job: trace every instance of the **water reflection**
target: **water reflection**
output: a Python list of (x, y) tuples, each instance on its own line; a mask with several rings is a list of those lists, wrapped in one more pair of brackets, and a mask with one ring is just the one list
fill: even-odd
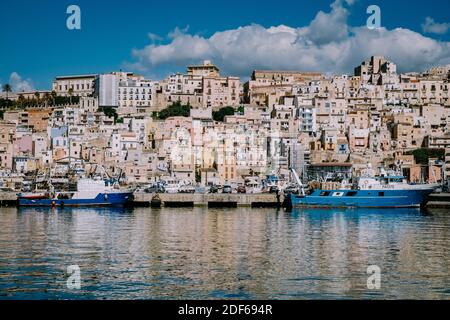
[[(152, 210), (147, 208), (127, 209), (30, 209), (0, 208), (0, 299), (16, 298), (33, 299), (172, 299), (176, 298), (197, 299), (310, 299), (361, 298), (422, 299), (450, 298), (449, 258), (450, 236), (450, 216), (445, 212), (434, 211), (424, 214), (417, 210), (404, 209), (391, 211), (363, 210), (296, 210), (290, 213), (268, 209), (172, 209)], [(66, 289), (66, 268), (70, 265), (80, 265), (83, 288), (77, 292)], [(367, 290), (367, 270), (368, 265), (378, 265), (382, 271), (382, 288), (378, 291)]]

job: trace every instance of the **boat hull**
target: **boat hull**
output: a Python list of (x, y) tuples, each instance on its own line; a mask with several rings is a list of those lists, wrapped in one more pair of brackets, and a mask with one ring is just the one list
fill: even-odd
[(29, 206), (52, 207), (59, 207), (70, 206), (74, 207), (87, 206), (121, 206), (125, 205), (131, 201), (133, 197), (133, 192), (118, 192), (116, 193), (99, 193), (95, 198), (91, 199), (50, 199), (52, 198), (44, 199), (40, 199), (20, 198), (19, 196), (18, 202), (19, 206)]
[(355, 208), (410, 208), (419, 207), (425, 205), (429, 196), (435, 189), (422, 189), (420, 190), (315, 190), (311, 195), (301, 196), (292, 194), (287, 196), (287, 205), (294, 207), (340, 208), (354, 207)]

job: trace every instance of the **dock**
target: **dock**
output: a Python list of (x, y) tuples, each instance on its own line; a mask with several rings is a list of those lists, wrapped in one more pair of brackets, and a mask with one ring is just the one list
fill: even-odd
[(214, 194), (170, 194), (166, 193), (162, 194), (138, 193), (135, 193), (134, 198), (134, 204), (137, 206), (186, 207), (228, 207), (232, 208), (247, 207), (276, 207), (282, 204), (282, 195), (279, 203), (276, 194), (224, 194), (220, 193)]
[(17, 194), (14, 192), (12, 192), (0, 191), (0, 206), (15, 206), (17, 203)]
[(450, 208), (450, 193), (442, 193), (438, 194), (434, 194), (430, 195), (429, 200), (426, 206), (428, 208)]
[[(276, 194), (260, 193), (262, 194), (224, 194), (220, 193), (214, 194), (170, 194), (166, 193), (162, 194), (140, 193), (139, 192), (134, 194), (133, 206), (148, 207), (186, 207), (237, 208), (241, 207), (262, 208), (272, 208), (279, 207), (283, 202), (285, 198), (281, 194), (278, 200)], [(428, 208), (450, 208), (450, 193), (442, 193), (438, 194), (432, 194), (426, 206)], [(0, 191), (0, 206), (17, 206), (17, 192), (12, 192)]]
[[(180, 193), (176, 194), (169, 194), (167, 193), (161, 194), (139, 193), (135, 193), (132, 206), (145, 207), (220, 207), (228, 208), (249, 207), (277, 207), (283, 202), (283, 196), (280, 196), (280, 203), (278, 202), (276, 194), (224, 194), (220, 193), (214, 194), (184, 194)], [(0, 192), (0, 206), (17, 206), (17, 194), (14, 192)]]

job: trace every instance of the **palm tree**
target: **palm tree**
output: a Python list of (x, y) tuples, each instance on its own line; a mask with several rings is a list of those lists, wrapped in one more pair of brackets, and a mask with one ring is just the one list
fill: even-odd
[(72, 102), (73, 90), (74, 92), (73, 88), (69, 88), (68, 93), (70, 97), (70, 103), (72, 106)]
[(52, 97), (51, 97), (50, 93), (46, 92), (44, 95), (45, 107), (48, 107), (48, 105)]
[(23, 108), (23, 105), (25, 101), (25, 99), (23, 95), (21, 94), (19, 94), (18, 98), (18, 102), (21, 108), (22, 106)]
[(56, 99), (57, 95), (56, 91), (52, 91), (51, 94), (51, 96), (53, 101), (53, 105), (56, 105)]
[(6, 93), (6, 98), (8, 101), (8, 95), (11, 91), (12, 93), (12, 88), (10, 84), (5, 84), (4, 86), (3, 84), (2, 91)]
[(40, 94), (39, 92), (35, 92), (34, 95), (36, 98), (36, 106), (39, 106), (40, 100)]

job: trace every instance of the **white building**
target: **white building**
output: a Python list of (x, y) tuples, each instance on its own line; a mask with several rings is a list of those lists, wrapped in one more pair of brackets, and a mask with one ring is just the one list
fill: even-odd
[(307, 99), (296, 96), (294, 101), (296, 108), (297, 117), (298, 117), (300, 121), (299, 126), (299, 132), (306, 132), (310, 134), (316, 133), (317, 128), (317, 117), (316, 108), (314, 107), (312, 99)]
[(148, 108), (154, 106), (155, 89), (156, 85), (155, 81), (144, 79), (144, 77), (127, 72), (114, 72), (112, 73), (99, 75), (96, 79), (95, 92), (95, 96), (98, 97), (100, 107), (118, 107), (119, 114), (123, 114), (136, 113), (138, 108)]
[(95, 96), (98, 97), (98, 103), (100, 107), (118, 107), (118, 77), (114, 74), (101, 74), (96, 78), (95, 83)]
[(59, 76), (54, 80), (52, 90), (56, 92), (60, 96), (70, 96), (70, 92), (74, 96), (86, 97), (92, 95), (94, 92), (94, 83), (97, 76), (96, 74), (91, 74), (89, 75), (85, 75), (63, 76)]
[(118, 104), (119, 108), (130, 108), (134, 109), (139, 108), (148, 108), (153, 106), (154, 97), (155, 93), (155, 82), (151, 80), (147, 80), (142, 77), (136, 76), (132, 76), (125, 80), (120, 80), (118, 87)]

